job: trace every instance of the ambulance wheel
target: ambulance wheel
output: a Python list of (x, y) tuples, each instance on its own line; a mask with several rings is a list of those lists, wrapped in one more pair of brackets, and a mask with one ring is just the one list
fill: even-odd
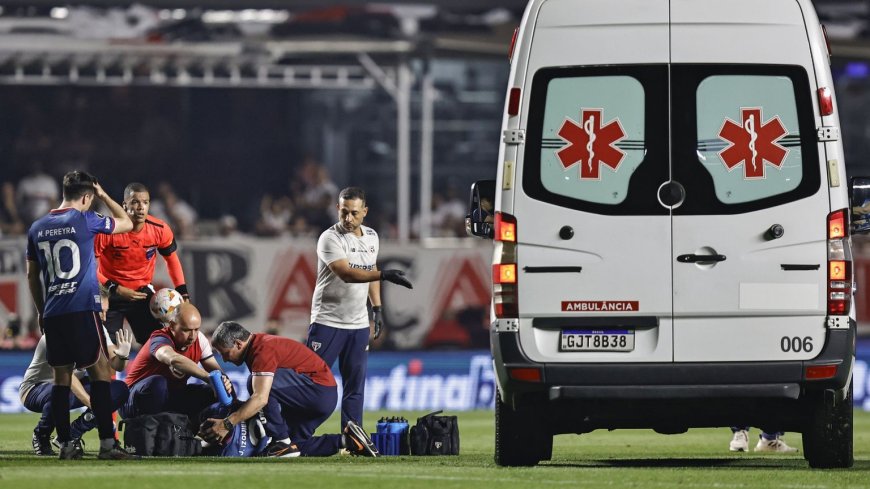
[(852, 467), (854, 461), (853, 452), (853, 387), (851, 381), (844, 400), (828, 400), (823, 394), (812, 400), (809, 420), (803, 434), (803, 442), (804, 456), (811, 468), (847, 468)]
[(514, 410), (510, 405), (503, 402), (499, 391), (496, 398), (495, 415), (495, 463), (500, 466), (535, 466), (540, 460), (549, 459), (552, 453), (552, 434), (543, 432), (541, 424), (538, 420), (541, 413), (535, 413), (531, 410), (522, 408)]

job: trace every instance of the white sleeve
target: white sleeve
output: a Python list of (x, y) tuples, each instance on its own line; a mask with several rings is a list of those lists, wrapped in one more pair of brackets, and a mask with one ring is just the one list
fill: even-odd
[(317, 245), (317, 251), (318, 259), (327, 265), (341, 259), (347, 259), (347, 255), (339, 237), (334, 233), (330, 232), (326, 232), (320, 235)]
[(198, 332), (198, 341), (200, 345), (202, 353), (201, 360), (199, 361), (205, 360), (214, 356), (210, 343), (206, 337), (202, 332)]
[(106, 339), (107, 347), (111, 346), (115, 346), (111, 339), (111, 337), (104, 325), (103, 329), (104, 335)]

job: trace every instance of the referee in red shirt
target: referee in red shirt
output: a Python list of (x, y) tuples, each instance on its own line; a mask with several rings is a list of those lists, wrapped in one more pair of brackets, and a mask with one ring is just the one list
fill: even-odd
[(150, 195), (146, 186), (140, 183), (131, 183), (125, 188), (123, 206), (133, 222), (133, 230), (128, 233), (109, 235), (98, 235), (95, 241), (95, 254), (98, 260), (97, 279), (110, 290), (110, 299), (105, 325), (113, 340), (117, 332), (123, 325), (124, 317), (128, 321), (138, 344), (145, 344), (152, 332), (164, 326), (150, 314), (149, 300), (154, 291), (152, 283), (158, 253), (164, 258), (174, 287), (183, 297), (186, 302), (190, 300), (173, 233), (166, 222), (149, 215)]

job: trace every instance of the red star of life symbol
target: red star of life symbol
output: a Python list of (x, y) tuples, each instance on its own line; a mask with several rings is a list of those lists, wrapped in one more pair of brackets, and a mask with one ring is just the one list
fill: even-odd
[(717, 154), (730, 173), (742, 163), (744, 168), (744, 179), (766, 179), (765, 168), (765, 161), (780, 170), (789, 150), (778, 143), (788, 132), (777, 115), (762, 124), (762, 107), (742, 107), (741, 112), (741, 123), (726, 118), (718, 134), (719, 138), (730, 144)]
[(627, 154), (614, 145), (627, 136), (618, 118), (615, 118), (602, 126), (603, 109), (589, 109), (581, 108), (580, 120), (579, 124), (567, 116), (557, 134), (568, 144), (555, 152), (565, 170), (576, 164), (580, 163), (580, 179), (600, 180), (600, 168), (601, 164), (608, 166), (615, 172)]

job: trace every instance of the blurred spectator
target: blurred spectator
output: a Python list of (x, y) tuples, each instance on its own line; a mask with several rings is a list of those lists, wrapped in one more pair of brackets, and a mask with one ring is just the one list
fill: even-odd
[(299, 214), (294, 216), (289, 229), (291, 236), (299, 238), (310, 237), (317, 237), (316, 229), (309, 224), (307, 218), (303, 215)]
[(239, 235), (238, 226), (238, 221), (236, 217), (230, 214), (224, 214), (218, 221), (218, 232), (221, 237), (231, 237)]
[(53, 208), (60, 203), (60, 190), (56, 179), (44, 172), (42, 163), (38, 161), (32, 164), (30, 173), (19, 181), (17, 189), (18, 211), (21, 220), (27, 227), (36, 219), (46, 214)]
[[(466, 210), (465, 205), (456, 195), (455, 190), (448, 189), (447, 197), (435, 191), (432, 196), (431, 213), (431, 237), (452, 237), (465, 236), (465, 226), (464, 222)], [(422, 232), (421, 225), (421, 216), (418, 212), (412, 219), (411, 224), (411, 229), (413, 237), (420, 237)]]
[(259, 236), (278, 236), (287, 235), (289, 228), (290, 220), (293, 215), (293, 204), (289, 197), (283, 196), (276, 198), (269, 194), (262, 196), (260, 207), (260, 215), (255, 226), (255, 233)]
[(195, 226), (198, 216), (196, 210), (189, 204), (180, 198), (176, 193), (170, 183), (163, 181), (158, 184), (156, 193), (157, 199), (151, 201), (150, 213), (169, 223), (177, 237), (188, 238), (195, 236)]
[(307, 156), (297, 171), (296, 177), (291, 184), (291, 191), (295, 200), (297, 214), (304, 215), (309, 225), (315, 229), (322, 229), (334, 223), (335, 213), (335, 203), (338, 197), (338, 188), (331, 178), (327, 169), (312, 157)]
[(9, 182), (3, 182), (0, 186), (0, 236), (9, 235), (19, 235), (24, 233), (24, 225), (19, 216), (15, 200), (15, 188), (13, 184)]

